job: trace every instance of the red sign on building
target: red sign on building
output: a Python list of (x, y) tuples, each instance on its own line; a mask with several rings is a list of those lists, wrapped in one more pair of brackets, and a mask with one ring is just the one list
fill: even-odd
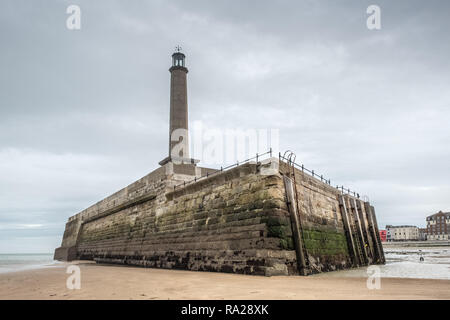
[(387, 234), (386, 230), (380, 230), (379, 232), (381, 241), (384, 242), (388, 241), (387, 240)]

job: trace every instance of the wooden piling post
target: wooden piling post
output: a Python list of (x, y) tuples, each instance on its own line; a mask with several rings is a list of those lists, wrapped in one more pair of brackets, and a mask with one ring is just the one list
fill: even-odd
[(361, 220), (359, 216), (355, 199), (349, 196), (349, 200), (355, 221), (357, 233), (358, 236), (361, 249), (363, 255), (364, 263), (366, 266), (369, 262), (368, 254), (366, 245), (368, 242), (365, 238), (363, 232), (361, 222)]
[(296, 253), (299, 272), (302, 275), (308, 275), (308, 268), (306, 263), (303, 240), (301, 232), (301, 223), (299, 215), (297, 209), (297, 198), (294, 192), (293, 182), (291, 178), (284, 176), (284, 181), (287, 198), (287, 202), (290, 215), (291, 222), (293, 234), (294, 245)]
[(367, 241), (368, 248), (368, 252), (370, 259), (369, 264), (371, 264), (374, 260), (374, 240), (373, 240), (368, 228), (368, 221), (366, 216), (365, 209), (361, 200), (358, 199), (356, 202), (359, 218), (360, 216), (361, 223), (363, 228), (363, 232)]
[(359, 260), (357, 254), (353, 237), (352, 229), (350, 223), (347, 210), (347, 206), (346, 205), (342, 194), (338, 194), (340, 210), (342, 217), (345, 231), (350, 255), (354, 266), (359, 266)]
[(371, 206), (369, 202), (364, 202), (364, 205), (368, 220), (369, 224), (369, 229), (374, 240), (374, 244), (375, 254), (376, 263), (380, 264), (384, 264), (385, 262), (384, 252), (382, 246), (378, 228), (375, 215), (374, 212), (373, 206)]

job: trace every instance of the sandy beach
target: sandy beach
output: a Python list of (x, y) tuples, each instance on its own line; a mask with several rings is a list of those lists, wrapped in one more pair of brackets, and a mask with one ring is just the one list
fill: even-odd
[(103, 265), (87, 262), (76, 262), (81, 271), (81, 290), (70, 290), (66, 288), (66, 280), (70, 275), (66, 273), (67, 264), (59, 264), (55, 266), (31, 270), (0, 274), (0, 299), (124, 299), (128, 300), (141, 299), (147, 300), (184, 299), (344, 299), (450, 299), (450, 280), (381, 278), (381, 289), (368, 290), (366, 284), (367, 278), (349, 277), (305, 277), (295, 276), (267, 277), (217, 273), (156, 269), (148, 269), (131, 267)]

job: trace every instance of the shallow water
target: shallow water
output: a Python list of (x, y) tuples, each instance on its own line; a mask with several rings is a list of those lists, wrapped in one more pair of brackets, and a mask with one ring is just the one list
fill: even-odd
[[(407, 248), (385, 248), (386, 265), (379, 265), (380, 269), (381, 277), (394, 278), (408, 278), (431, 279), (446, 279), (450, 280), (450, 247), (420, 248), (409, 247)], [(342, 271), (330, 272), (314, 275), (316, 277), (368, 277), (367, 267), (363, 267)], [(420, 255), (424, 257), (424, 261), (420, 262)]]
[(40, 268), (41, 267), (54, 265), (57, 262), (53, 260), (53, 254), (49, 254), (0, 254), (0, 273), (2, 273), (32, 269)]

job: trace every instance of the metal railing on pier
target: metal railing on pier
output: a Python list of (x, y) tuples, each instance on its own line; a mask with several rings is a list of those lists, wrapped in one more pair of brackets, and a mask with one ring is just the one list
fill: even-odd
[[(311, 170), (307, 168), (302, 164), (301, 165), (295, 162), (296, 158), (295, 154), (292, 152), (288, 150), (282, 156), (280, 152), (279, 155), (279, 160), (291, 165), (302, 171), (304, 173), (311, 175), (313, 178), (320, 179), (320, 181), (327, 184), (331, 186), (331, 180), (326, 178), (322, 175), (317, 174), (314, 170)], [(346, 193), (350, 195), (352, 195), (358, 198), (360, 198), (360, 194), (347, 188), (343, 186), (336, 185), (336, 187), (335, 188), (339, 190), (342, 194)]]
[[(174, 192), (178, 188), (182, 188), (202, 180), (218, 174), (223, 172), (227, 170), (249, 162), (254, 161), (257, 163), (261, 160), (270, 158), (274, 155), (271, 147), (268, 151), (260, 154), (256, 153), (256, 155), (243, 161), (237, 161), (237, 162), (225, 167), (221, 167), (215, 171), (211, 172), (208, 172), (204, 175), (195, 178), (189, 181), (184, 181), (184, 182), (174, 186)], [(312, 176), (313, 178), (320, 179), (320, 181), (327, 184), (331, 186), (331, 180), (326, 178), (322, 175), (317, 174), (314, 170), (307, 169), (302, 163), (301, 165), (295, 162), (295, 154), (289, 151), (286, 151), (283, 156), (279, 152), (279, 160), (292, 165), (303, 172)], [(342, 186), (336, 185), (336, 189), (340, 191), (343, 194), (348, 194), (360, 198), (360, 194), (356, 192)], [(286, 154), (289, 152), (291, 153), (287, 156)]]
[(189, 181), (184, 181), (184, 182), (174, 186), (174, 190), (175, 190), (180, 187), (184, 187), (188, 186), (188, 185), (199, 181), (206, 178), (210, 177), (227, 170), (252, 161), (256, 161), (257, 164), (260, 160), (266, 159), (272, 157), (272, 148), (270, 148), (269, 151), (260, 154), (256, 153), (256, 156), (247, 159), (243, 161), (237, 161), (237, 162), (225, 167), (222, 167), (213, 172), (208, 172), (204, 175), (199, 177), (195, 177), (195, 178)]

